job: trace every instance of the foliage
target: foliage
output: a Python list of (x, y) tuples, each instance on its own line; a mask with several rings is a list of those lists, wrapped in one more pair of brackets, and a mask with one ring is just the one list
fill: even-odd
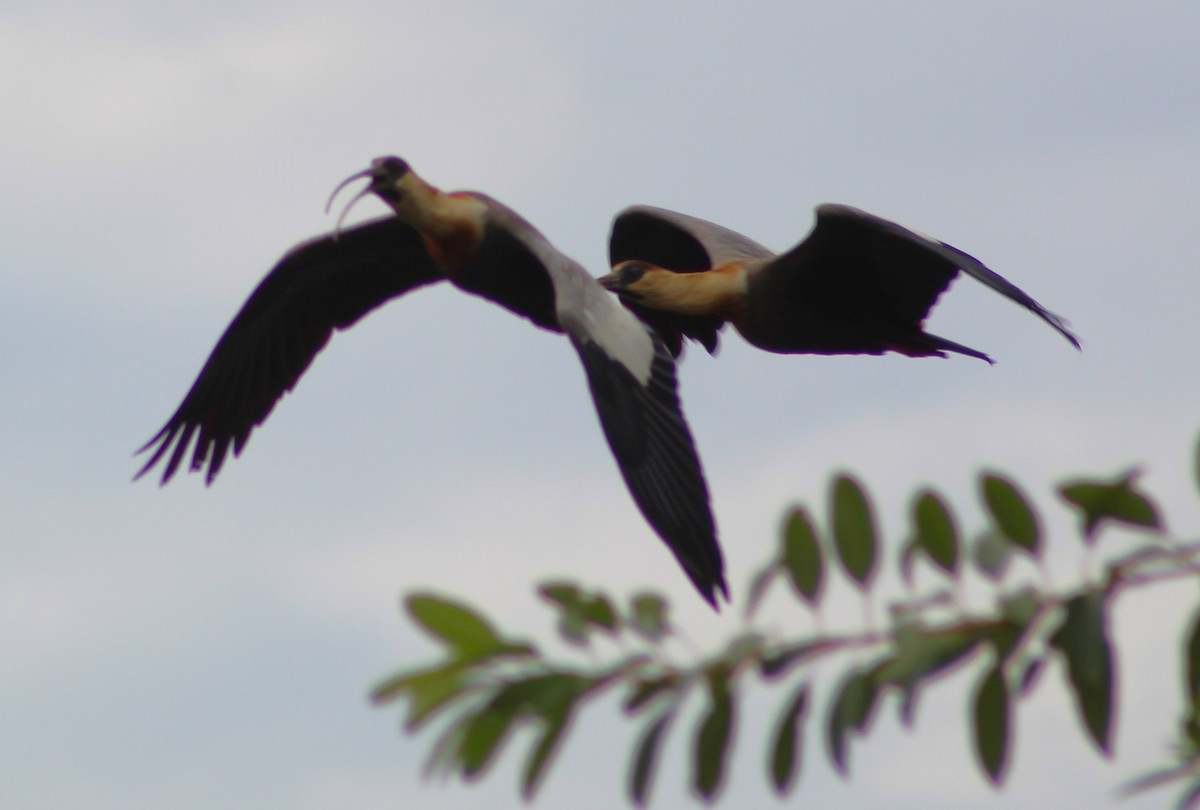
[[(861, 483), (847, 474), (830, 482), (829, 529), (822, 532), (804, 507), (791, 508), (784, 518), (777, 554), (754, 577), (748, 590), (743, 627), (723, 648), (682, 663), (670, 652), (682, 639), (663, 597), (645, 592), (620, 605), (609, 596), (563, 581), (540, 586), (540, 596), (555, 613), (559, 634), (583, 661), (562, 661), (500, 631), (476, 611), (455, 600), (428, 594), (411, 595), (405, 602), (410, 618), (442, 646), (442, 658), (428, 666), (395, 675), (374, 690), (376, 702), (407, 702), (406, 731), (421, 732), (436, 718), (444, 720), (428, 757), (427, 772), (480, 778), (519, 726), (534, 728), (525, 755), (521, 789), (526, 798), (534, 796), (581, 708), (608, 690), (620, 690), (624, 714), (641, 725), (628, 766), (628, 796), (638, 807), (648, 803), (657, 763), (687, 698), (698, 693), (703, 702), (690, 744), (692, 790), (704, 801), (713, 801), (726, 780), (741, 694), (751, 682), (765, 683), (783, 694), (768, 738), (766, 772), (771, 785), (782, 796), (793, 789), (800, 773), (805, 725), (820, 722), (827, 753), (839, 773), (848, 774), (853, 741), (867, 734), (880, 703), (894, 695), (902, 723), (912, 726), (919, 694), (950, 670), (974, 662), (976, 671), (966, 717), (978, 766), (989, 783), (1002, 785), (1011, 761), (1015, 706), (1037, 688), (1046, 665), (1057, 662), (1077, 708), (1083, 734), (1104, 756), (1112, 752), (1116, 657), (1109, 631), (1113, 603), (1124, 590), (1200, 573), (1200, 544), (1181, 544), (1169, 539), (1155, 503), (1139, 488), (1137, 470), (1110, 479), (1079, 479), (1062, 484), (1057, 493), (1078, 516), (1085, 558), (1094, 570), (1081, 585), (1055, 590), (1047, 582), (1042, 518), (1021, 489), (1003, 474), (988, 471), (977, 482), (988, 524), (968, 549), (955, 514), (938, 493), (925, 488), (913, 498), (908, 536), (899, 549), (898, 569), (908, 595), (888, 608), (886, 624), (850, 633), (823, 632), (819, 611), (833, 567), (867, 600), (879, 576), (881, 543), (871, 500)], [(1130, 792), (1178, 782), (1186, 784), (1178, 806), (1200, 807), (1200, 611), (1184, 647), (1186, 706), (1175, 763), (1126, 785)], [(755, 615), (777, 582), (785, 582), (798, 610), (814, 613), (816, 632), (793, 637), (754, 628)], [(1102, 564), (1091, 562), (1091, 550), (1106, 527), (1122, 527), (1135, 541), (1133, 550)], [(984, 610), (962, 604), (963, 583), (971, 577), (990, 583), (994, 596)], [(1038, 587), (1009, 577), (1011, 562), (1028, 558), (1044, 573)], [(925, 568), (936, 584), (929, 593), (916, 592), (917, 566)], [(824, 674), (838, 673), (831, 686), (819, 691), (812, 672), (819, 660)], [(601, 662), (595, 647), (610, 641), (615, 655)]]

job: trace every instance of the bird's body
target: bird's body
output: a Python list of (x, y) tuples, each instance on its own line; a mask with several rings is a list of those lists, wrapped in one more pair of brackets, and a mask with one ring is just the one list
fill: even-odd
[(617, 215), (610, 239), (610, 261), (614, 270), (600, 280), (658, 332), (677, 356), (686, 337), (715, 352), (720, 328), (728, 321), (753, 346), (776, 353), (875, 354), (892, 351), (912, 356), (942, 356), (951, 351), (990, 361), (983, 353), (924, 331), (922, 324), (937, 299), (961, 270), (1034, 313), (1078, 347), (1078, 341), (1059, 318), (973, 257), (939, 241), (850, 206), (822, 205), (817, 210), (817, 222), (809, 237), (781, 256), (737, 233), (710, 222), (663, 209), (636, 205)]
[(542, 234), (512, 210), (488, 196), (472, 192), (444, 193), (424, 182), (399, 158), (382, 158), (351, 179), (369, 178), (370, 184), (357, 198), (373, 192), (396, 213), (301, 244), (287, 253), (259, 285), (227, 328), (180, 407), (143, 450), (154, 450), (139, 476), (166, 458), (163, 484), (175, 474), (196, 435), (189, 466), (194, 472), (207, 466), (208, 483), (217, 475), (231, 445), (236, 456), (282, 395), (292, 388), (335, 329), (346, 329), (378, 305), (426, 284), (446, 279), (463, 290), (491, 300), (547, 330), (566, 334), (580, 356), (603, 429), (624, 478), (643, 515), (670, 548), (702, 595), (714, 606), (717, 593), (727, 593), (708, 492), (694, 444), (679, 404), (673, 358), (658, 338), (606, 292), (581, 266), (555, 249)]

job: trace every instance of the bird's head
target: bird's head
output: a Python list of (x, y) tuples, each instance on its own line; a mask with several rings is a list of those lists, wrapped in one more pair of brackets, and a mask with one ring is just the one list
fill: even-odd
[(408, 187), (418, 180), (411, 170), (407, 162), (397, 156), (387, 156), (374, 159), (365, 174), (371, 180), (365, 192), (375, 194), (394, 208), (400, 206), (404, 201)]
[(426, 202), (426, 198), (436, 191), (415, 174), (405, 160), (394, 156), (375, 158), (368, 169), (355, 173), (340, 183), (330, 195), (326, 208), (327, 213), (338, 194), (348, 185), (360, 179), (369, 179), (368, 185), (355, 195), (346, 206), (338, 218), (337, 231), (352, 207), (363, 197), (374, 194), (390, 206), (402, 218), (410, 218), (413, 210)]
[(608, 274), (598, 279), (599, 283), (607, 289), (618, 294), (621, 298), (633, 302), (646, 303), (652, 305), (665, 283), (669, 282), (668, 276), (673, 275), (668, 271), (643, 261), (631, 260), (618, 263)]

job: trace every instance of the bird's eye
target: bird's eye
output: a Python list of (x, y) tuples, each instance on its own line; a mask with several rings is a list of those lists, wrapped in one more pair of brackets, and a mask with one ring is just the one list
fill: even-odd
[(623, 265), (621, 272), (621, 282), (625, 285), (630, 285), (635, 283), (642, 278), (648, 268), (643, 262), (631, 261)]

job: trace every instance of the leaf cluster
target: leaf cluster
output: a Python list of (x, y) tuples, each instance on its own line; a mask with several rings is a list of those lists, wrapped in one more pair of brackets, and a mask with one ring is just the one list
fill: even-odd
[[(1157, 507), (1131, 471), (1110, 479), (1077, 479), (1058, 487), (1060, 499), (1077, 514), (1085, 555), (1109, 526), (1133, 531), (1136, 549), (1098, 567), (1083, 583), (1064, 589), (1007, 582), (1013, 560), (1027, 559), (1043, 570), (1047, 540), (1038, 510), (1015, 482), (998, 472), (982, 472), (977, 483), (985, 524), (968, 543), (956, 514), (938, 492), (924, 488), (912, 498), (907, 531), (895, 564), (908, 589), (905, 598), (888, 606), (886, 623), (850, 633), (772, 634), (754, 626), (755, 616), (773, 591), (784, 592), (796, 612), (813, 614), (815, 627), (830, 579), (837, 576), (868, 603), (883, 562), (883, 547), (871, 497), (854, 476), (837, 474), (830, 483), (824, 527), (804, 505), (790, 508), (784, 517), (775, 554), (751, 579), (741, 630), (716, 651), (680, 656), (681, 640), (663, 596), (645, 592), (623, 602), (565, 581), (542, 585), (539, 595), (554, 612), (560, 638), (582, 654), (562, 660), (496, 630), (487, 618), (458, 601), (428, 594), (413, 595), (405, 602), (410, 619), (439, 643), (443, 656), (429, 666), (397, 674), (374, 690), (377, 702), (406, 701), (406, 731), (419, 733), (435, 716), (445, 719), (428, 757), (428, 772), (480, 778), (519, 726), (532, 726), (520, 788), (527, 798), (535, 795), (581, 708), (608, 690), (620, 690), (623, 713), (638, 726), (626, 776), (629, 799), (640, 807), (649, 801), (658, 761), (692, 694), (703, 702), (689, 735), (691, 789), (703, 801), (715, 800), (727, 780), (741, 697), (755, 683), (782, 692), (767, 743), (765, 769), (771, 787), (782, 796), (793, 790), (800, 774), (806, 727), (817, 723), (826, 753), (839, 773), (849, 773), (853, 740), (868, 734), (880, 706), (892, 702), (903, 725), (914, 726), (920, 694), (951, 670), (969, 669), (974, 680), (965, 721), (980, 770), (989, 783), (1000, 786), (1008, 772), (1020, 702), (1041, 685), (1043, 670), (1057, 669), (1075, 704), (1083, 733), (1103, 756), (1112, 753), (1117, 655), (1108, 629), (1115, 599), (1125, 589), (1200, 573), (1200, 546), (1169, 541)], [(1200, 622), (1198, 618), (1187, 640), (1184, 731), (1177, 764), (1132, 783), (1132, 791), (1190, 778), (1181, 806), (1200, 804)], [(992, 583), (991, 607), (968, 609), (958, 597), (967, 577)], [(916, 590), (917, 567), (927, 568), (935, 583), (927, 593)]]

